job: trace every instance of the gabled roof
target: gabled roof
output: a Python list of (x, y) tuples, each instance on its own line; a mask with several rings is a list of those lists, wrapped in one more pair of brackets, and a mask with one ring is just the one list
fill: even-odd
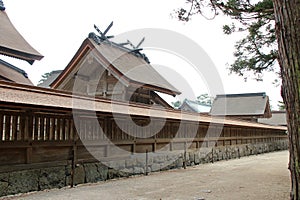
[(286, 111), (272, 111), (272, 117), (267, 119), (261, 118), (262, 119), (258, 119), (259, 124), (260, 123), (272, 125), (281, 126), (287, 126), (286, 113)]
[(104, 41), (98, 44), (91, 38), (86, 38), (79, 49), (71, 61), (65, 69), (51, 85), (51, 87), (56, 89), (68, 78), (74, 78), (72, 77), (67, 77), (73, 74), (76, 69), (77, 65), (92, 51), (97, 58), (101, 61), (101, 65), (105, 68), (118, 79), (121, 79), (125, 85), (140, 85), (146, 88), (150, 88), (152, 90), (172, 95), (180, 94), (180, 92), (159, 74), (143, 57), (135, 55), (135, 54), (127, 49), (109, 41)]
[(271, 113), (268, 96), (264, 92), (262, 93), (253, 93), (235, 94), (231, 94), (217, 95), (213, 102), (211, 111), (210, 112), (211, 115), (220, 116), (226, 116), (249, 117), (264, 117), (268, 118), (272, 116)]
[(210, 111), (211, 107), (211, 106), (204, 104), (199, 103), (199, 102), (186, 99), (185, 99), (182, 104), (179, 108), (181, 110), (191, 111), (199, 113), (208, 113)]
[(1, 54), (24, 60), (32, 64), (35, 60), (39, 60), (43, 58), (43, 56), (30, 45), (22, 36), (13, 25), (8, 17), (3, 4), (2, 0), (0, 0), (0, 22), (1, 26), (0, 31), (0, 54)]
[(27, 73), (23, 70), (0, 59), (0, 80), (2, 80), (12, 82), (29, 85), (33, 85), (31, 81), (29, 79)]

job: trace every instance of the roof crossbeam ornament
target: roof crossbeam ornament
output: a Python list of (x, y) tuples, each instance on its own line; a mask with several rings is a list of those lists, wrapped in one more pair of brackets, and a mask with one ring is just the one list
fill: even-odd
[(4, 11), (5, 9), (5, 8), (4, 4), (2, 0), (0, 0), (0, 11)]
[(142, 50), (142, 48), (139, 48), (145, 40), (145, 38), (144, 36), (140, 42), (139, 42), (137, 46), (134, 46), (131, 41), (127, 40), (127, 44), (128, 44), (134, 49), (132, 50), (137, 50), (138, 49)]
[(103, 41), (107, 40), (108, 41), (109, 39), (115, 37), (113, 36), (106, 36), (106, 35), (113, 25), (113, 20), (109, 25), (103, 33), (95, 24), (94, 27), (96, 30), (96, 31), (101, 35), (97, 37), (101, 38), (99, 39)]
[(140, 52), (140, 51), (144, 49), (140, 48), (139, 48), (143, 43), (145, 41), (145, 37), (144, 36), (141, 40), (136, 46), (132, 44), (133, 43), (129, 40), (127, 40), (127, 43), (122, 43), (122, 45), (127, 45), (127, 44), (131, 46), (132, 48), (132, 50), (130, 52), (140, 56), (148, 63), (150, 63), (150, 62), (146, 55)]

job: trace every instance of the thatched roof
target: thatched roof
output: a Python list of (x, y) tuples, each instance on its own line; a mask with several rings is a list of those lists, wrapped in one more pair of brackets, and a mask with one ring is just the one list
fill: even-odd
[[(65, 69), (51, 85), (52, 88), (59, 88), (62, 84), (66, 84), (67, 81), (73, 79), (74, 74), (78, 71), (78, 63), (82, 63), (85, 57), (92, 51), (94, 51), (93, 55), (98, 57), (98, 60), (100, 60), (102, 66), (106, 69), (118, 79), (122, 79), (122, 82), (127, 86), (132, 84), (139, 85), (152, 90), (172, 95), (180, 94), (180, 92), (158, 73), (146, 60), (141, 57), (135, 55), (131, 52), (126, 49), (121, 47), (114, 43), (110, 42), (102, 42), (101, 44), (97, 44), (92, 38), (86, 38), (79, 49), (71, 61)], [(84, 72), (84, 76), (89, 77), (93, 72), (92, 67), (88, 67)]]

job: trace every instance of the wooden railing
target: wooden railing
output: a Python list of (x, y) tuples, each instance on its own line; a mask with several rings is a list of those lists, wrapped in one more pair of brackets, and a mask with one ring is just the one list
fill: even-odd
[[(158, 133), (148, 138), (143, 138), (148, 135), (150, 130), (146, 128), (137, 134), (144, 137), (135, 137), (137, 130), (133, 124), (119, 118), (118, 123), (123, 130), (117, 125), (115, 120), (110, 113), (98, 113), (94, 116), (84, 112), (79, 117), (78, 123), (75, 124), (71, 111), (67, 110), (63, 111), (58, 108), (54, 109), (36, 108), (2, 107), (0, 110), (0, 165), (2, 170), (7, 168), (2, 166), (19, 165), (24, 167), (28, 164), (45, 164), (61, 162), (90, 160), (94, 158), (91, 151), (95, 151), (103, 158), (112, 156), (116, 156), (110, 147), (115, 145), (131, 154), (149, 151), (168, 150), (172, 151), (185, 149), (186, 144), (189, 144), (188, 148), (194, 149), (203, 147), (220, 146), (254, 143), (264, 143), (288, 139), (284, 130), (274, 129), (247, 127), (228, 125), (223, 126), (218, 124), (210, 125), (211, 130), (209, 135), (206, 133), (210, 124), (202, 122), (181, 121), (169, 119), (164, 123), (161, 119), (157, 118), (152, 122), (163, 127)], [(133, 116), (133, 120), (140, 125), (146, 127), (150, 120), (146, 117), (140, 116)], [(106, 142), (111, 140), (112, 144)]]

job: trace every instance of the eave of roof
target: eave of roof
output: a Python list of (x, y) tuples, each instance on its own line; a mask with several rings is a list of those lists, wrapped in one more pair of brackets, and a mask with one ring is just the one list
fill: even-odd
[(0, 54), (16, 58), (27, 61), (32, 65), (35, 60), (41, 60), (43, 57), (40, 53), (33, 48), (22, 36), (13, 25), (10, 20), (4, 8), (3, 10), (0, 10), (0, 22), (1, 26), (0, 33)]
[(0, 59), (0, 74), (1, 78), (5, 79), (5, 80), (22, 84), (33, 85), (29, 78), (28, 77), (27, 73), (23, 70), (15, 66)]

